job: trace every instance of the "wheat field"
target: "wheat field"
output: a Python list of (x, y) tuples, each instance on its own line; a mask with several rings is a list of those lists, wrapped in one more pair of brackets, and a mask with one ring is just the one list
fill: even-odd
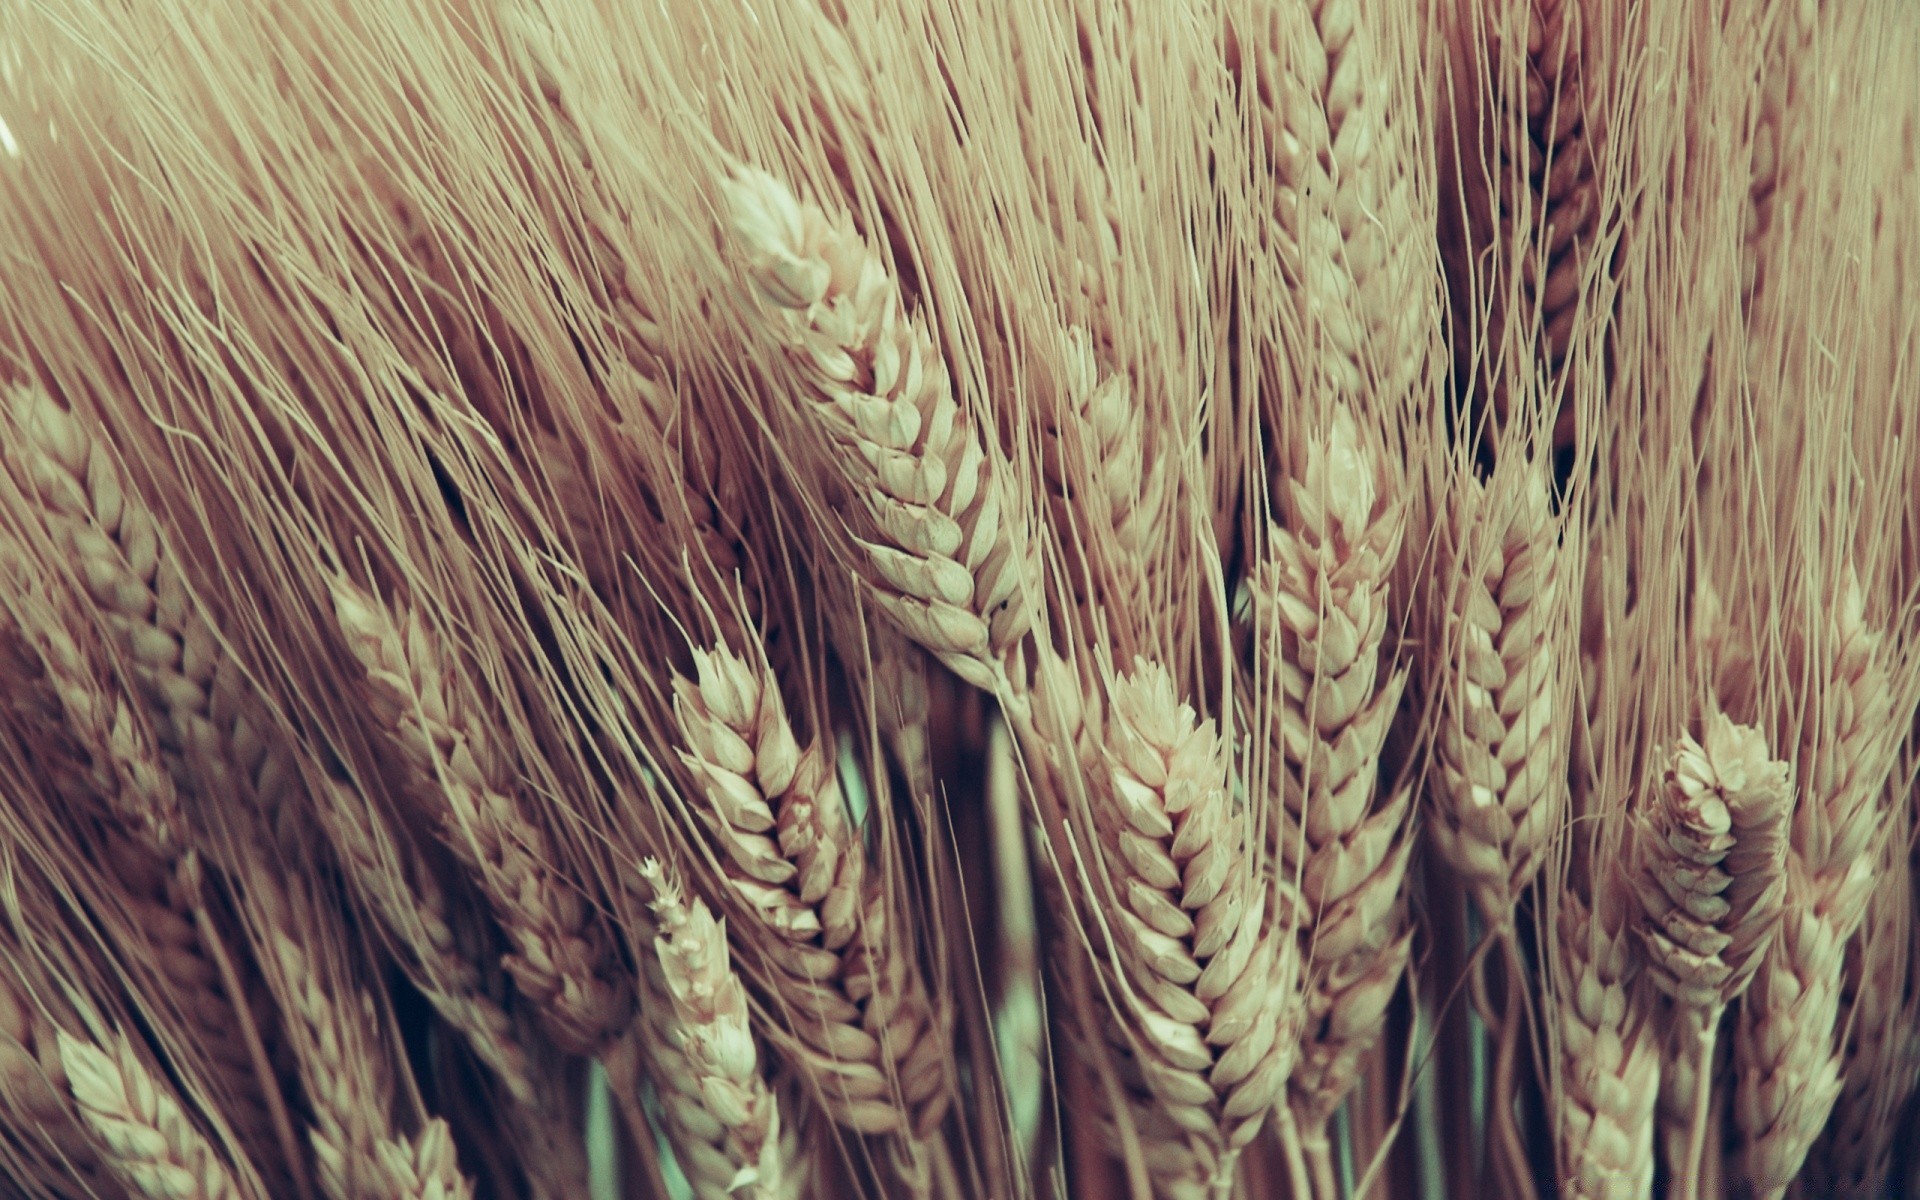
[(680, 1200), (1920, 1196), (1920, 790), (1920, 7), (1877, 0), (0, 0), (0, 1197), (118, 1200)]

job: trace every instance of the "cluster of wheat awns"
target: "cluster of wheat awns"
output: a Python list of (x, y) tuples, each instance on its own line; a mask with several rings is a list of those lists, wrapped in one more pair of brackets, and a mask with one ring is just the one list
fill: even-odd
[(1920, 1062), (1920, 936), (1911, 863), (1920, 696), (1920, 21), (1909, 4), (1620, 0), (703, 0), (0, 0), (0, 1195), (113, 1198), (814, 1197), (1880, 1196), (1906, 1185)]

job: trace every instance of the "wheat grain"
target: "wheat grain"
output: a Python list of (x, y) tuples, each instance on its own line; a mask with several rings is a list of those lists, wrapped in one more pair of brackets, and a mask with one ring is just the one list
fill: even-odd
[(335, 611), (347, 644), (366, 672), (368, 690), (387, 734), (404, 763), (413, 797), (425, 807), (446, 845), (470, 868), (516, 950), (506, 964), (520, 991), (542, 1010), (555, 1037), (575, 1051), (591, 1050), (627, 1027), (630, 995), (603, 930), (587, 910), (583, 897), (558, 875), (546, 835), (515, 798), (510, 766), (500, 755), (460, 681), (416, 613), (390, 609), (341, 576), (331, 580)]
[(759, 974), (793, 1033), (778, 1047), (805, 1073), (828, 1116), (852, 1130), (925, 1138), (935, 1129), (949, 1102), (942, 1030), (906, 944), (889, 928), (888, 899), (867, 868), (864, 848), (851, 827), (832, 759), (821, 747), (800, 745), (772, 674), (722, 646), (695, 653), (695, 677), (675, 679), (675, 712), (684, 743), (680, 758), (709, 806), (700, 811), (725, 856), (732, 926), (756, 948), (744, 961)]
[(164, 1083), (144, 1064), (126, 1037), (116, 1034), (99, 1046), (62, 1032), (57, 1035), (60, 1058), (76, 1108), (101, 1145), (109, 1166), (135, 1193), (156, 1200), (240, 1200), (243, 1194), (226, 1163), (196, 1128)]
[(730, 964), (725, 928), (698, 899), (685, 899), (658, 863), (648, 859), (639, 872), (654, 890), (655, 954), (658, 965), (658, 1001), (649, 1014), (658, 1043), (653, 1058), (655, 1086), (662, 1092), (669, 1120), (678, 1131), (675, 1153), (702, 1200), (721, 1200), (733, 1194), (744, 1200), (768, 1200), (788, 1194), (797, 1167), (782, 1156), (794, 1148), (784, 1139), (779, 1103), (761, 1074), (745, 989)]
[(1562, 1195), (1569, 1197), (1645, 1196), (1652, 1188), (1654, 1164), (1653, 1134), (1659, 1070), (1658, 1042), (1635, 988), (1635, 969), (1628, 932), (1630, 912), (1610, 874), (1603, 876), (1593, 911), (1572, 891), (1560, 895), (1555, 986), (1549, 1011), (1557, 1038), (1555, 1130)]
[(951, 377), (921, 318), (910, 316), (897, 283), (843, 214), (833, 218), (764, 172), (740, 167), (725, 184), (733, 226), (748, 275), (808, 391), (798, 406), (813, 428), (833, 446), (834, 464), (865, 506), (875, 540), (860, 542), (860, 568), (881, 607), (901, 628), (969, 682), (991, 691), (1004, 691), (1021, 680), (1014, 654), (1029, 628), (1035, 575), (1021, 494), (1014, 487), (1010, 465), (954, 395)]

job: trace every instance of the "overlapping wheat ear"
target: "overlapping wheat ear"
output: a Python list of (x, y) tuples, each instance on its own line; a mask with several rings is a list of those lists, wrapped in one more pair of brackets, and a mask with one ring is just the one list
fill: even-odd
[(720, 852), (730, 930), (742, 932), (755, 953), (744, 957), (780, 1018), (774, 1046), (801, 1075), (828, 1116), (852, 1131), (895, 1136), (910, 1161), (923, 1155), (919, 1144), (934, 1135), (952, 1099), (944, 1018), (929, 995), (906, 930), (895, 922), (881, 874), (853, 826), (832, 753), (819, 743), (803, 744), (787, 714), (779, 684), (765, 663), (718, 646), (694, 654), (694, 675), (675, 679), (675, 711), (683, 744), (678, 753), (704, 804), (698, 809)]
[(1781, 929), (1741, 1006), (1735, 1041), (1736, 1081), (1733, 1110), (1742, 1145), (1738, 1168), (1746, 1185), (1762, 1195), (1778, 1196), (1791, 1186), (1841, 1090), (1838, 1031), (1845, 948), (1862, 921), (1874, 886), (1873, 869), (1889, 821), (1885, 787), (1896, 761), (1902, 726), (1891, 717), (1900, 689), (1892, 672), (1892, 648), (1870, 620), (1862, 585), (1849, 568), (1842, 575), (1836, 603), (1821, 623), (1823, 636), (1805, 643), (1816, 672), (1808, 713), (1800, 728), (1796, 762), (1800, 799), (1791, 817)]

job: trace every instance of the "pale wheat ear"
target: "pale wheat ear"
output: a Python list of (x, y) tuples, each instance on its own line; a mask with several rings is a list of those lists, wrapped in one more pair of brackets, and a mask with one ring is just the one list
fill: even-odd
[(997, 693), (1022, 686), (1017, 651), (1031, 624), (1036, 582), (1025, 525), (1024, 498), (1011, 490), (1012, 473), (995, 446), (983, 439), (976, 415), (956, 401), (948, 371), (921, 320), (907, 313), (898, 286), (843, 213), (837, 218), (802, 200), (772, 175), (743, 165), (725, 183), (730, 218), (747, 274), (805, 392), (793, 400), (797, 418), (829, 457), (820, 468), (840, 473), (868, 518), (846, 550), (882, 607), (906, 632), (972, 684)]
[(590, 1051), (623, 1032), (629, 1020), (630, 994), (606, 934), (574, 885), (559, 879), (545, 835), (514, 796), (518, 784), (504, 750), (476, 720), (474, 697), (418, 614), (395, 611), (341, 576), (332, 581), (336, 614), (348, 646), (365, 671), (369, 698), (379, 711), (416, 801), (443, 841), (474, 875), (516, 951), (507, 964), (521, 990), (542, 1010), (555, 1037), (574, 1050)]
[(783, 1128), (781, 1104), (766, 1078), (750, 1023), (748, 994), (731, 966), (725, 926), (699, 899), (685, 896), (657, 861), (642, 862), (639, 875), (653, 891), (653, 959), (643, 967), (652, 992), (642, 1011), (651, 1028), (643, 1052), (651, 1056), (655, 1086), (662, 1090), (668, 1121), (675, 1131), (675, 1154), (702, 1196), (738, 1195), (745, 1200), (777, 1200), (802, 1184), (807, 1167), (790, 1129)]

